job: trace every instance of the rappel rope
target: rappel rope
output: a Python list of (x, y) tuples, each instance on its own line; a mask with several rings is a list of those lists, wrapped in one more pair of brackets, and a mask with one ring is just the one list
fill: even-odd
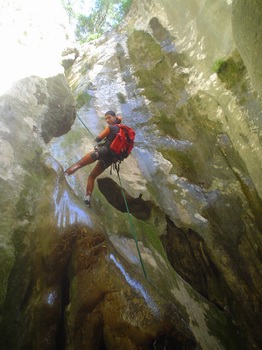
[(116, 169), (120, 185), (122, 194), (125, 204), (128, 215), (131, 231), (132, 234), (135, 242), (138, 253), (139, 258), (144, 275), (147, 280), (147, 275), (145, 269), (140, 251), (139, 249), (138, 242), (135, 231), (135, 227), (133, 223), (131, 214), (130, 213), (126, 198), (124, 191), (119, 173), (119, 163), (118, 166), (114, 169)]
[(91, 132), (87, 127), (80, 117), (77, 115), (77, 117), (86, 129), (92, 137), (93, 138), (94, 138), (93, 134)]
[[(114, 163), (114, 167), (112, 167), (116, 170), (118, 177), (121, 189), (121, 191), (125, 204), (127, 212), (130, 225), (131, 232), (136, 245), (137, 250), (143, 273), (146, 279), (147, 279), (147, 276), (142, 258), (138, 244), (138, 241), (136, 235), (135, 227), (133, 223), (131, 214), (129, 209), (124, 191), (121, 180), (119, 172), (120, 168), (120, 164), (118, 163)], [(92, 138), (94, 138), (93, 134), (91, 132), (87, 127), (80, 117), (77, 114), (77, 117), (89, 133), (90, 134)]]

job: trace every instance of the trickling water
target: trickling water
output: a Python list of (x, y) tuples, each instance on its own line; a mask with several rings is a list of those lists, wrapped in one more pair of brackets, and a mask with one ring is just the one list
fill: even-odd
[(159, 309), (158, 307), (150, 295), (146, 290), (144, 286), (138, 281), (132, 278), (130, 274), (126, 271), (123, 265), (117, 259), (114, 255), (115, 254), (110, 254), (109, 257), (114, 263), (121, 272), (123, 275), (128, 284), (142, 296), (150, 309), (154, 314), (154, 315), (159, 316)]

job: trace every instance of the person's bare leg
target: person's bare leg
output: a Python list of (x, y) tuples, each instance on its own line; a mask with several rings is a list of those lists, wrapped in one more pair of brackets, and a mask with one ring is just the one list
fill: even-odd
[(84, 200), (86, 205), (90, 207), (90, 203), (91, 197), (94, 187), (95, 179), (105, 170), (100, 161), (99, 161), (91, 172), (88, 177), (86, 191), (86, 195)]
[(71, 175), (79, 169), (96, 161), (91, 157), (91, 152), (87, 154), (76, 163), (67, 169), (64, 173), (67, 175)]

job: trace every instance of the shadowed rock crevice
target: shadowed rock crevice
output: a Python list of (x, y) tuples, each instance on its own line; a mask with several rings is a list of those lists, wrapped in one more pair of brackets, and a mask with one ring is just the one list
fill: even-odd
[[(99, 189), (105, 197), (109, 203), (113, 206), (118, 210), (122, 212), (127, 212), (127, 210), (122, 192), (121, 187), (110, 178), (105, 178), (99, 179), (97, 181)], [(146, 220), (150, 219), (152, 203), (148, 201), (144, 201), (141, 197), (141, 195), (137, 198), (132, 197), (123, 190), (127, 203), (130, 213), (140, 220)]]
[(212, 261), (209, 256), (205, 242), (196, 232), (189, 230), (186, 232), (176, 227), (172, 220), (167, 217), (167, 235), (162, 237), (162, 242), (168, 258), (175, 271), (205, 298), (223, 310), (227, 300), (229, 292), (227, 290), (223, 277), (218, 269)]
[(256, 218), (258, 229), (262, 226), (261, 209), (262, 205), (262, 201), (248, 172), (244, 163), (235, 150), (230, 140), (226, 134), (221, 134), (217, 137), (219, 149), (229, 167), (239, 183), (250, 207), (252, 213)]
[(56, 350), (62, 350), (66, 348), (66, 339), (65, 318), (65, 310), (68, 305), (69, 305), (70, 301), (70, 281), (67, 275), (67, 273), (65, 273), (62, 279), (61, 284), (61, 316), (60, 321), (58, 321), (57, 331), (56, 340)]

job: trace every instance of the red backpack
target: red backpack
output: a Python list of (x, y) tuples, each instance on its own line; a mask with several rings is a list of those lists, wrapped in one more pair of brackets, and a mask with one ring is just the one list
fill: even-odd
[(128, 156), (131, 152), (134, 146), (135, 132), (132, 128), (127, 126), (128, 125), (120, 124), (115, 125), (118, 126), (119, 130), (114, 139), (110, 145), (110, 150), (117, 160), (122, 160), (128, 157)]

